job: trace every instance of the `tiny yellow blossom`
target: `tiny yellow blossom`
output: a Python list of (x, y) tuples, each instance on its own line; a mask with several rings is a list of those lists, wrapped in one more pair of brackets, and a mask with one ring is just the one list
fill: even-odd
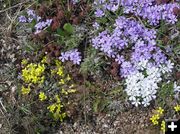
[(41, 63), (47, 63), (47, 57), (45, 55), (41, 61)]
[(73, 88), (74, 86), (74, 84), (70, 84), (72, 85), (68, 87), (70, 88)]
[(28, 88), (25, 88), (23, 85), (21, 91), (23, 95), (29, 94), (30, 90), (30, 86), (28, 84)]
[(161, 115), (163, 114), (164, 110), (164, 108), (163, 110), (160, 106), (156, 111)]
[(29, 62), (25, 59), (23, 59), (21, 62), (22, 65), (25, 65)]
[(71, 80), (71, 78), (68, 73), (66, 80), (67, 78), (67, 81)]
[(164, 133), (165, 131), (165, 121), (162, 121), (161, 124), (161, 129)]
[(59, 76), (64, 76), (63, 68), (61, 67), (59, 67), (57, 73)]
[(68, 92), (64, 90), (66, 89), (62, 88), (61, 93), (67, 95), (68, 95)]
[(65, 82), (64, 79), (61, 79), (59, 83), (60, 84), (62, 85), (66, 83)]
[(49, 106), (46, 108), (50, 110), (49, 111), (53, 113), (56, 107), (56, 104), (53, 104)]
[(174, 108), (175, 111), (178, 112), (180, 111), (180, 105), (176, 105)]
[(77, 91), (74, 89), (70, 89), (69, 88), (68, 93), (75, 93)]
[(43, 101), (47, 99), (47, 97), (44, 92), (40, 92), (39, 97), (40, 101)]
[(160, 118), (159, 114), (157, 114), (153, 115), (150, 119), (152, 121), (153, 125), (158, 125), (158, 121)]
[(58, 95), (55, 95), (55, 98), (57, 103), (61, 103), (60, 99)]

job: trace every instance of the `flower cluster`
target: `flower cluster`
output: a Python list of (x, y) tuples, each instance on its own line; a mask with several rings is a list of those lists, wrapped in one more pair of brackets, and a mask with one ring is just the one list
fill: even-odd
[(44, 82), (44, 78), (46, 77), (43, 76), (44, 70), (45, 72), (45, 68), (44, 64), (41, 64), (31, 63), (27, 65), (22, 71), (22, 77), (25, 83), (40, 84)]
[[(115, 61), (121, 64), (120, 75), (125, 78), (126, 83), (126, 93), (130, 96), (129, 100), (136, 106), (143, 104), (144, 106), (148, 106), (150, 101), (156, 98), (156, 93), (158, 88), (158, 84), (162, 79), (162, 75), (171, 72), (173, 68), (173, 63), (169, 60), (167, 58), (160, 49), (156, 45), (156, 32), (153, 28), (152, 30), (146, 28), (136, 21), (132, 20), (126, 18), (122, 16), (116, 19), (115, 28), (111, 33), (106, 30), (102, 32), (96, 37), (92, 39), (92, 43), (93, 47), (102, 51), (108, 56), (115, 59)], [(132, 53), (127, 54), (123, 52), (127, 49), (131, 49)]]
[(59, 118), (60, 121), (64, 121), (62, 120), (66, 117), (66, 113), (64, 112), (62, 112), (62, 110), (63, 106), (61, 101), (58, 95), (55, 95), (55, 98), (56, 102), (48, 106), (47, 109), (48, 109), (51, 114), (52, 112), (53, 118), (54, 116), (54, 119), (58, 120)]
[(176, 21), (177, 23), (177, 16), (174, 14), (173, 9), (178, 8), (180, 8), (180, 5), (179, 7), (178, 3), (168, 3), (157, 5), (157, 2), (156, 4), (155, 0), (122, 0), (122, 3), (121, 3), (124, 8), (124, 13), (133, 13), (137, 16), (141, 16), (143, 18), (148, 20), (148, 21), (151, 25), (155, 25), (159, 24), (160, 21), (163, 20), (169, 23), (174, 24)]
[(30, 9), (27, 9), (27, 15), (25, 16), (21, 15), (18, 19), (19, 19), (19, 22), (24, 23), (30, 23), (34, 20), (38, 21), (37, 22), (41, 20), (41, 17), (35, 14), (35, 11)]
[(174, 24), (176, 21), (177, 23), (177, 17), (175, 13), (174, 14), (174, 9), (179, 9), (180, 7), (178, 3), (166, 3), (158, 5), (157, 6), (157, 2), (154, 0), (107, 0), (109, 1), (101, 0), (97, 0), (94, 2), (95, 8), (96, 6), (95, 16), (98, 17), (103, 17), (105, 14), (106, 10), (108, 10), (114, 12), (118, 10), (119, 6), (122, 6), (124, 10), (122, 11), (126, 14), (132, 13), (137, 16), (139, 16), (143, 18), (148, 20), (148, 21), (151, 25), (155, 25), (159, 24), (160, 21), (163, 20), (169, 23)]
[(30, 90), (30, 85), (27, 86), (29, 87), (24, 87), (23, 85), (21, 91), (23, 95), (26, 95), (30, 93), (31, 89)]
[(30, 23), (34, 20), (36, 21), (36, 25), (34, 26), (35, 30), (35, 34), (36, 34), (40, 33), (43, 29), (44, 30), (51, 25), (52, 21), (52, 19), (46, 19), (45, 21), (43, 20), (42, 19), (40, 16), (36, 15), (35, 11), (30, 9), (28, 9), (27, 12), (27, 16), (25, 16), (21, 15), (19, 18), (19, 22), (24, 23)]
[(78, 64), (79, 65), (81, 61), (80, 51), (79, 53), (77, 49), (72, 49), (74, 50), (70, 50), (66, 52), (62, 52), (60, 57), (58, 58), (63, 62), (64, 62), (68, 60), (72, 61), (74, 65), (75, 64)]
[(154, 125), (158, 125), (160, 117), (163, 115), (164, 109), (163, 110), (160, 106), (159, 108), (155, 110), (155, 113), (150, 119), (153, 124)]
[[(64, 103), (64, 98), (66, 98), (71, 94), (76, 93), (75, 85), (73, 83), (72, 79), (69, 74), (66, 73), (63, 65), (61, 61), (59, 60), (54, 60), (52, 61), (54, 66), (47, 64), (47, 56), (43, 57), (40, 63), (28, 63), (28, 61), (24, 59), (21, 63), (23, 69), (22, 72), (22, 78), (25, 83), (22, 85), (27, 85), (22, 87), (21, 91), (23, 95), (28, 95), (31, 91), (30, 87), (35, 87), (33, 86), (41, 87), (45, 85), (41, 85), (47, 83), (47, 81), (44, 82), (45, 76), (49, 76), (50, 74), (49, 81), (55, 81), (55, 85), (56, 85), (54, 90), (44, 90), (43, 88), (39, 88), (40, 91), (36, 90), (36, 92), (31, 92), (37, 94), (39, 99), (43, 104), (44, 100), (46, 104), (49, 102), (48, 106), (46, 107), (52, 115), (55, 120), (58, 120), (63, 121), (63, 119), (67, 116), (66, 112), (64, 108), (66, 105), (70, 104), (70, 101), (66, 99), (68, 103)], [(45, 70), (46, 68), (50, 68), (50, 70)], [(47, 65), (46, 67), (44, 66)]]

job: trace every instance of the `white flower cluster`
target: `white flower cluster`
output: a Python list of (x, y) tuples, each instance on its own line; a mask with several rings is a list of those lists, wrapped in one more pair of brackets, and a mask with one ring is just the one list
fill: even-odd
[(169, 61), (168, 60), (168, 64), (164, 65), (161, 65), (157, 67), (152, 65), (151, 64), (148, 60), (143, 60), (138, 63), (137, 64), (138, 71), (136, 71), (126, 77), (125, 81), (126, 85), (126, 87), (125, 91), (126, 91), (130, 101), (132, 102), (132, 104), (136, 106), (136, 107), (141, 104), (145, 106), (145, 107), (149, 105), (150, 105), (150, 101), (156, 98), (156, 93), (158, 88), (158, 84), (162, 79), (162, 75), (164, 74), (172, 71), (173, 65), (174, 64)]

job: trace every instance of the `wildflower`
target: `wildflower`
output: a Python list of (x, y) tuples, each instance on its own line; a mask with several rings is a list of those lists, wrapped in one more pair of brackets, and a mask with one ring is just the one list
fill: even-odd
[(158, 121), (160, 118), (159, 114), (157, 114), (153, 115), (150, 119), (152, 121), (153, 125), (158, 125)]
[(22, 65), (25, 65), (29, 62), (25, 59), (23, 59), (21, 62)]
[(161, 129), (164, 133), (165, 131), (165, 121), (162, 121), (161, 124)]
[(158, 112), (158, 114), (162, 115), (164, 111), (164, 108), (163, 110), (160, 106), (156, 111)]
[(66, 78), (68, 82), (70, 79), (71, 81), (71, 76), (70, 78), (69, 73)]
[(27, 22), (27, 20), (25, 16), (21, 16), (17, 19), (19, 19), (19, 22), (23, 23)]
[(62, 85), (66, 83), (65, 82), (64, 79), (61, 79), (59, 83), (60, 84)]
[(180, 92), (180, 86), (177, 85), (177, 82), (174, 82), (174, 92)]
[(61, 67), (59, 67), (57, 73), (59, 76), (64, 76), (63, 68)]
[(64, 90), (66, 89), (62, 88), (61, 91), (62, 94), (68, 95), (68, 92)]
[(40, 101), (43, 101), (47, 99), (47, 97), (44, 92), (40, 92), (39, 97)]
[(28, 64), (22, 71), (22, 75), (23, 79), (26, 83), (29, 83), (40, 84), (44, 82), (45, 77), (41, 75), (44, 73), (45, 69), (45, 68), (44, 64), (40, 64), (30, 63), (32, 64)]
[(64, 52), (60, 54), (62, 55), (58, 58), (63, 62), (67, 60), (69, 60), (73, 62), (73, 64), (78, 64), (79, 65), (81, 61), (80, 51), (79, 53), (77, 49), (73, 49), (73, 50), (68, 51), (64, 53)]
[(45, 55), (41, 61), (41, 63), (44, 63), (42, 64), (47, 63), (47, 57)]
[(29, 84), (27, 88), (26, 89), (23, 85), (21, 91), (23, 95), (25, 95), (29, 94), (30, 90), (30, 86)]
[(176, 105), (174, 108), (175, 111), (178, 112), (180, 111), (180, 105)]
[(49, 111), (53, 113), (56, 107), (56, 104), (53, 104), (49, 106), (46, 108), (50, 110)]
[(95, 12), (96, 17), (101, 17), (105, 15), (104, 11), (103, 11), (99, 9), (98, 8)]

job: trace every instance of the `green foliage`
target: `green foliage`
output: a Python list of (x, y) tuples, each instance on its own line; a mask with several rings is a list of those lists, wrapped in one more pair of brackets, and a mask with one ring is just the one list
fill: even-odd
[(70, 34), (72, 34), (74, 32), (74, 28), (70, 23), (66, 23), (65, 25), (64, 23), (63, 29)]
[(98, 53), (96, 49), (92, 47), (88, 47), (90, 48), (87, 48), (86, 58), (85, 56), (84, 60), (81, 64), (80, 72), (84, 73), (82, 74), (86, 74), (90, 73), (95, 74), (99, 71), (101, 70), (101, 65), (102, 67), (105, 63), (105, 62), (100, 56), (96, 56), (99, 55), (96, 53)]
[(173, 82), (169, 82), (171, 83), (162, 83), (162, 87), (158, 90), (157, 99), (157, 101), (158, 105), (163, 107), (168, 105), (170, 101), (171, 102), (172, 102), (174, 93), (173, 88)]

